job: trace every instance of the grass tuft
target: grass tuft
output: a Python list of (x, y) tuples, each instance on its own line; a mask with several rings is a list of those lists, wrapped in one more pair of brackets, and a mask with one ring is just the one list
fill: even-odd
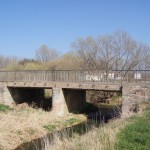
[(13, 109), (8, 106), (9, 105), (0, 104), (0, 112), (6, 112), (11, 110)]
[(54, 130), (56, 127), (55, 125), (44, 125), (43, 128), (44, 128), (50, 132)]
[(71, 118), (67, 120), (63, 123), (64, 126), (68, 126), (79, 123), (80, 121), (81, 123), (81, 119), (77, 118)]

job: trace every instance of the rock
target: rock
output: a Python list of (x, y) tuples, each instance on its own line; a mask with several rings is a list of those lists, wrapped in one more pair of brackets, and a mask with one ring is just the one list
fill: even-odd
[(139, 104), (137, 103), (133, 104), (132, 103), (132, 107), (131, 105), (129, 109), (131, 112), (137, 113), (139, 110)]

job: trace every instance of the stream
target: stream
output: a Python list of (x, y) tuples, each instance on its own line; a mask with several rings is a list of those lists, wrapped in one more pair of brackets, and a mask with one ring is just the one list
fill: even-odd
[(88, 105), (83, 113), (86, 114), (88, 119), (87, 122), (83, 122), (76, 125), (74, 125), (70, 127), (68, 127), (59, 131), (55, 131), (54, 133), (50, 133), (41, 138), (36, 139), (31, 141), (32, 142), (24, 143), (22, 144), (15, 149), (16, 150), (42, 150), (43, 146), (43, 141), (44, 143), (45, 139), (48, 139), (49, 142), (53, 141), (55, 135), (59, 135), (59, 138), (63, 139), (65, 134), (65, 138), (66, 136), (66, 132), (68, 138), (73, 136), (74, 133), (76, 133), (80, 135), (87, 133), (93, 126), (98, 127), (103, 123), (108, 123), (109, 121), (110, 120), (114, 118), (120, 117), (121, 110), (121, 106), (100, 105), (98, 104), (92, 105), (94, 104), (88, 104)]

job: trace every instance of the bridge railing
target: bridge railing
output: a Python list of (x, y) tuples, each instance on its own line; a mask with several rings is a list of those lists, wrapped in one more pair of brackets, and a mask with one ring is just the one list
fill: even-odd
[(149, 82), (150, 80), (150, 70), (132, 70), (128, 71), (126, 70), (108, 71), (110, 72), (102, 71), (77, 71), (69, 70), (71, 71), (65, 70), (67, 71), (63, 70), (58, 71), (59, 70), (55, 71), (0, 71), (0, 81), (21, 81), (40, 82), (56, 81), (59, 82), (79, 82), (77, 83), (84, 82), (97, 82), (114, 83), (131, 82)]

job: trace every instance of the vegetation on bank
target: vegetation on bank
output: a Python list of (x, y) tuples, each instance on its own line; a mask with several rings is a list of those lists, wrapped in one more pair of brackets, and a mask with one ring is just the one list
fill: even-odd
[[(98, 127), (94, 127), (89, 130), (88, 131), (88, 126), (86, 127), (87, 129), (85, 133), (85, 134), (80, 135), (75, 133), (72, 137), (68, 137), (68, 133), (64, 133), (63, 138), (63, 140), (58, 134), (54, 135), (54, 140), (51, 142), (48, 137), (41, 140), (43, 146), (43, 150), (52, 150), (50, 149), (57, 150), (71, 150), (69, 149), (76, 150), (127, 150), (131, 148), (129, 147), (125, 148), (121, 145), (120, 147), (120, 142), (123, 142), (125, 147), (125, 144), (127, 144), (125, 139), (123, 138), (120, 139), (120, 134), (124, 133), (125, 137), (131, 142), (133, 141), (132, 137), (134, 137), (138, 139), (137, 135), (145, 139), (147, 138), (147, 144), (149, 144), (148, 140), (150, 136), (142, 135), (141, 133), (145, 127), (141, 126), (140, 133), (138, 132), (140, 125), (137, 128), (135, 124), (136, 124), (137, 120), (142, 121), (146, 119), (150, 113), (148, 109), (143, 115), (143, 111), (145, 111), (145, 107), (147, 107), (147, 103), (145, 106), (145, 104), (141, 106), (141, 111), (137, 114), (133, 114), (127, 118), (123, 118), (123, 115), (121, 118), (115, 119), (110, 122), (106, 124), (102, 124)], [(138, 150), (148, 150), (149, 147), (141, 147), (140, 144), (142, 144), (143, 140), (137, 140), (134, 141), (139, 142), (139, 149), (136, 146), (134, 142), (131, 149), (134, 150), (134, 149)], [(126, 133), (125, 129), (127, 129), (131, 126), (133, 126), (131, 131), (130, 131)], [(144, 130), (147, 131), (150, 129), (146, 129), (149, 127), (149, 121), (147, 125), (148, 127)], [(145, 125), (145, 122), (142, 124)], [(146, 134), (150, 134), (149, 132)], [(138, 120), (141, 119), (143, 120)], [(136, 132), (133, 131), (135, 130)], [(132, 136), (130, 135), (133, 134)]]
[[(21, 104), (19, 105), (14, 107), (12, 112), (11, 110), (6, 113), (0, 113), (0, 149), (5, 150), (13, 149), (22, 144), (28, 142), (32, 141), (34, 139), (40, 138), (44, 136), (49, 133), (54, 132), (79, 123), (82, 122), (86, 121), (86, 117), (84, 115), (80, 115), (70, 114), (63, 116), (55, 116), (49, 112), (47, 112), (41, 109), (34, 109), (31, 107), (27, 106), (27, 104)], [(8, 109), (9, 107), (1, 105), (1, 108), (5, 108), (4, 110)]]
[(121, 131), (118, 136), (118, 141), (115, 148), (117, 150), (149, 150), (150, 148), (150, 106), (149, 106), (146, 111), (142, 117), (135, 117), (131, 119), (130, 120), (131, 123), (129, 124), (122, 130)]
[(0, 104), (0, 112), (7, 112), (11, 110), (14, 110), (7, 105), (1, 104)]
[[(71, 150), (69, 149), (78, 150), (116, 150), (128, 150), (133, 149), (140, 150), (144, 150), (148, 149), (150, 144), (148, 139), (150, 138), (150, 106), (145, 112), (140, 114), (141, 115), (136, 114), (131, 117), (127, 119), (122, 117), (117, 119), (112, 120), (106, 124), (102, 124), (98, 127), (93, 126), (86, 124), (86, 130), (80, 134), (76, 132), (71, 133), (71, 134), (64, 130), (60, 137), (58, 133), (53, 135), (53, 139), (51, 142), (48, 137), (44, 137), (47, 133), (51, 133), (55, 131), (58, 131), (67, 127), (70, 127), (86, 120), (85, 116), (81, 115), (77, 115), (69, 114), (66, 116), (54, 118), (53, 115), (40, 109), (34, 109), (25, 105), (26, 104), (21, 104), (14, 108), (13, 111), (7, 111), (7, 113), (0, 113), (0, 123), (1, 121), (0, 128), (0, 149), (6, 150), (15, 148), (16, 147), (23, 143), (29, 142), (34, 139), (41, 138), (41, 142), (43, 146), (42, 150), (52, 150), (50, 149), (59, 150)], [(39, 145), (36, 145), (37, 150)]]

